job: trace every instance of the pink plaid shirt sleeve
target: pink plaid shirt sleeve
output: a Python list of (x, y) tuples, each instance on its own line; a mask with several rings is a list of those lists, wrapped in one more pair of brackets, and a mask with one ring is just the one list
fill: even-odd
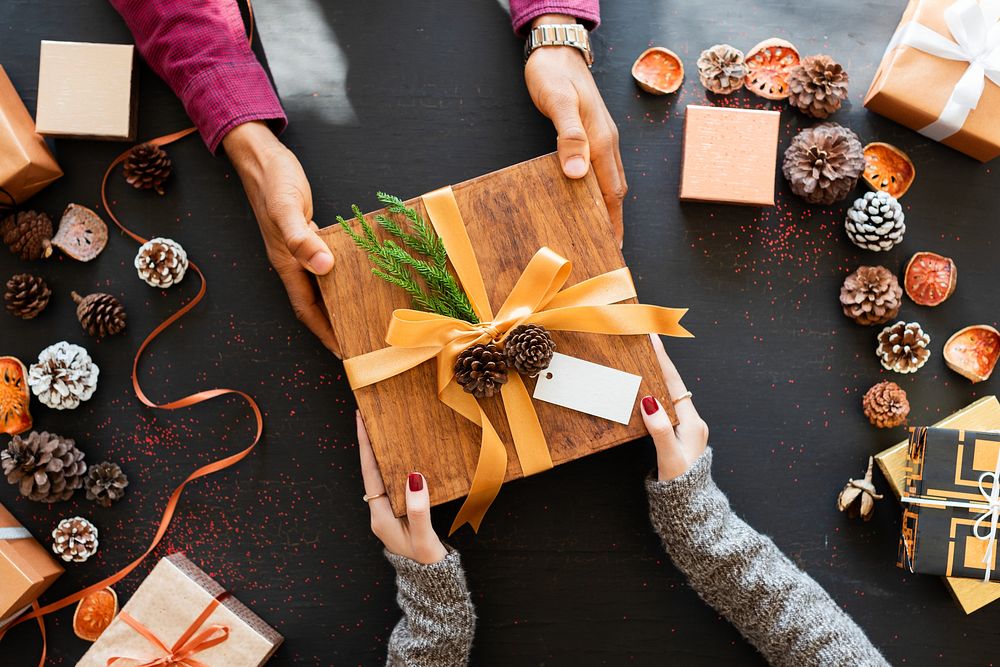
[(253, 120), (269, 121), (276, 131), (281, 131), (287, 123), (286, 116), (268, 77), (249, 45), (237, 0), (109, 0), (125, 20), (133, 35), (138, 49), (152, 68), (177, 94), (210, 150), (215, 152), (223, 137), (235, 126)]
[(510, 0), (511, 17), (514, 29), (518, 34), (523, 35), (527, 32), (526, 28), (533, 19), (544, 14), (563, 14), (573, 16), (585, 24), (590, 29), (596, 28), (600, 22), (599, 0)]

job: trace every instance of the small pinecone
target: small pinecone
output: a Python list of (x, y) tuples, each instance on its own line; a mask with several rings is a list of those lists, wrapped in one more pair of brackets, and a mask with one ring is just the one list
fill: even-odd
[(154, 189), (160, 196), (164, 194), (163, 184), (171, 174), (172, 167), (170, 159), (165, 151), (152, 143), (147, 142), (133, 147), (129, 152), (123, 164), (123, 171), (126, 181), (136, 189)]
[(23, 260), (29, 261), (49, 257), (52, 253), (51, 241), (53, 234), (53, 223), (47, 214), (29, 210), (10, 215), (0, 223), (0, 236), (11, 251)]
[(84, 562), (96, 553), (98, 546), (98, 529), (89, 521), (81, 517), (73, 517), (62, 520), (52, 532), (53, 543), (52, 550), (66, 562)]
[(828, 205), (846, 198), (855, 187), (865, 165), (862, 145), (857, 135), (849, 129), (834, 123), (824, 123), (802, 130), (793, 139), (784, 156), (782, 170), (794, 193), (804, 198), (810, 203)]
[(7, 310), (15, 316), (25, 320), (33, 319), (45, 309), (50, 299), (51, 291), (43, 279), (33, 275), (24, 273), (15, 275), (6, 282), (6, 290), (4, 296)]
[(790, 70), (788, 76), (789, 95), (788, 102), (809, 116), (822, 119), (837, 111), (848, 95), (849, 76), (842, 66), (826, 55), (816, 55), (803, 58), (800, 64)]
[(93, 293), (83, 298), (75, 290), (71, 294), (74, 301), (77, 305), (76, 313), (79, 321), (87, 334), (96, 337), (102, 337), (119, 333), (125, 328), (127, 316), (124, 308), (115, 296), (104, 293)]
[(700, 81), (707, 90), (719, 94), (731, 94), (743, 86), (748, 70), (743, 52), (728, 44), (718, 44), (702, 52), (697, 61), (697, 67)]
[(544, 327), (532, 324), (524, 324), (518, 326), (510, 332), (506, 339), (504, 348), (507, 364), (519, 373), (526, 376), (534, 376), (548, 367), (551, 362), (556, 345), (549, 333)]
[(891, 195), (883, 191), (866, 192), (863, 197), (856, 199), (846, 216), (845, 229), (850, 240), (859, 247), (876, 252), (889, 250), (901, 242), (906, 230), (904, 213), (898, 201)]
[(930, 336), (923, 332), (921, 325), (915, 322), (908, 323), (900, 321), (883, 329), (878, 336), (878, 346), (876, 350), (879, 356), (883, 367), (889, 370), (905, 374), (916, 372), (925, 364), (931, 353), (929, 348)]
[(141, 246), (134, 261), (139, 277), (148, 284), (153, 287), (167, 288), (181, 281), (188, 267), (188, 261), (186, 252), (176, 241), (160, 237), (149, 240)]
[(840, 292), (840, 301), (845, 315), (861, 325), (874, 325), (883, 324), (896, 317), (901, 306), (903, 291), (895, 275), (883, 266), (862, 266), (846, 277)]
[(89, 400), (96, 389), (99, 372), (98, 366), (94, 363), (85, 349), (76, 345), (61, 341), (44, 349), (40, 354), (38, 361), (30, 366), (27, 381), (33, 392), (45, 406), (56, 409), (74, 409), (83, 401)]
[(472, 394), (477, 398), (489, 398), (500, 391), (500, 386), (507, 382), (507, 364), (503, 352), (493, 343), (475, 345), (464, 350), (457, 359), (454, 371), (458, 382), (466, 392)]
[(111, 462), (103, 462), (89, 468), (84, 482), (87, 500), (92, 500), (105, 507), (109, 507), (124, 496), (125, 490), (129, 483), (127, 477), (123, 472), (118, 464)]
[(904, 424), (910, 411), (910, 407), (905, 390), (895, 383), (890, 381), (883, 381), (871, 387), (863, 397), (863, 409), (865, 415), (873, 425), (879, 428), (893, 428)]
[(51, 503), (68, 500), (76, 489), (81, 488), (87, 468), (83, 452), (76, 447), (74, 440), (61, 437), (53, 433), (32, 431), (26, 436), (14, 436), (0, 455), (0, 465), (8, 483), (18, 485), (20, 494), (33, 501)]

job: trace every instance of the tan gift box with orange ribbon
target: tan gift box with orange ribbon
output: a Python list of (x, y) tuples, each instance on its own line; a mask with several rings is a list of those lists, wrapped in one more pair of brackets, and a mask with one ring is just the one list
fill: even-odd
[(34, 539), (9, 511), (0, 504), (0, 627), (31, 605), (64, 571), (46, 548)]
[[(48, 148), (43, 138), (36, 133), (34, 122), (17, 93), (2, 66), (0, 66), (0, 184), (19, 204), (60, 177), (63, 173)], [(0, 199), (0, 204), (10, 203)]]
[(911, 0), (891, 40), (864, 101), (865, 107), (984, 162), (1000, 156), (1000, 0)]

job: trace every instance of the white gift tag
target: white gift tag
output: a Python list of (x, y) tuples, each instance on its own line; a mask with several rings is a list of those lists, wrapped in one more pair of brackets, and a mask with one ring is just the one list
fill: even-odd
[(536, 399), (623, 424), (629, 423), (642, 378), (636, 375), (555, 352), (548, 368), (539, 374), (533, 396)]

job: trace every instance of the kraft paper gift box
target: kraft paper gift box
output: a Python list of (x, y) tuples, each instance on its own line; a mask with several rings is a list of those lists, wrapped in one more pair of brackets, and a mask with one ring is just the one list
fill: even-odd
[[(22, 203), (40, 190), (60, 177), (63, 173), (51, 153), (43, 138), (36, 133), (35, 124), (2, 66), (0, 66), (0, 184), (18, 203)], [(0, 205), (11, 204), (0, 196)]]
[(134, 47), (130, 45), (47, 41), (41, 42), (36, 120), (37, 130), (42, 135), (54, 137), (131, 141), (135, 139), (137, 118), (136, 73), (134, 65)]
[(48, 549), (35, 540), (31, 535), (1, 503), (0, 506), (0, 628), (25, 610), (65, 571), (53, 558)]
[(996, 26), (1000, 13), (1000, 0), (910, 0), (899, 25), (891, 40), (864, 101), (865, 107), (984, 162), (1000, 156), (1000, 31)]
[(265, 663), (279, 647), (284, 638), (180, 552), (160, 560), (108, 627), (78, 662), (76, 667), (130, 667), (170, 655), (178, 656), (187, 655), (192, 663), (211, 667), (257, 667)]
[[(546, 246), (573, 263), (566, 287), (613, 270), (628, 274), (593, 172), (578, 181), (565, 178), (556, 156), (551, 154), (455, 185), (451, 188), (493, 308), (499, 308), (539, 249)], [(354, 390), (395, 515), (404, 516), (406, 474), (416, 470), (426, 475), (433, 505), (469, 495), (480, 454), (483, 430), (438, 399), (435, 360), (426, 356), (427, 361), (382, 381)], [(322, 294), (345, 360), (385, 348), (388, 326), (395, 309), (412, 307), (405, 292), (373, 276), (368, 256), (336, 225), (319, 231), (334, 255), (338, 270), (319, 279)], [(559, 465), (647, 435), (636, 405), (625, 425), (529, 398), (536, 412), (553, 465)], [(647, 335), (607, 335), (551, 330), (558, 352), (641, 376), (639, 396), (650, 394), (659, 397), (673, 420), (674, 411)], [(496, 430), (506, 454), (506, 468), (500, 468), (497, 483), (526, 476), (517, 450), (512, 446), (509, 425), (503, 410), (510, 405), (496, 396), (479, 401), (479, 406)], [(408, 202), (426, 217), (426, 196)], [(536, 380), (524, 378), (529, 395)], [(446, 242), (449, 257), (455, 262), (453, 248)], [(622, 303), (637, 303), (633, 297)]]
[(686, 108), (680, 190), (680, 200), (761, 206), (775, 206), (775, 184), (780, 114), (776, 111), (739, 109), (690, 105)]

